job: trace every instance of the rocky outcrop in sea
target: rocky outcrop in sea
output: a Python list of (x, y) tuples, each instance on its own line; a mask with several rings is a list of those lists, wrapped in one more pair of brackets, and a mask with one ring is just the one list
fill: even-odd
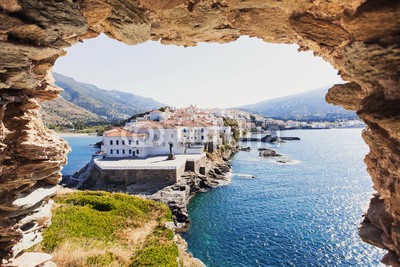
[(259, 151), (259, 156), (266, 158), (282, 157), (283, 156), (275, 151), (276, 150), (265, 148), (260, 148), (258, 149)]

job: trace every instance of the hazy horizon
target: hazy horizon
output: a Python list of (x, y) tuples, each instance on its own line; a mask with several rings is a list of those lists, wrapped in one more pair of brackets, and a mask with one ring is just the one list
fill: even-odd
[(72, 78), (80, 82), (93, 84), (102, 89), (113, 89), (151, 98), (162, 103), (172, 106), (181, 107), (192, 104), (205, 108), (219, 107), (224, 108), (229, 108), (248, 105), (275, 98), (287, 96), (312, 90), (343, 82), (337, 72), (330, 64), (319, 57), (315, 57), (311, 52), (297, 52), (297, 45), (281, 45), (266, 43), (259, 39), (251, 38), (241, 38), (236, 42), (225, 44), (217, 44), (201, 43), (196, 47), (188, 47), (168, 46), (152, 41), (133, 46), (129, 46), (102, 35), (96, 39), (91, 39), (67, 49), (68, 54), (57, 61), (54, 67), (53, 71)]

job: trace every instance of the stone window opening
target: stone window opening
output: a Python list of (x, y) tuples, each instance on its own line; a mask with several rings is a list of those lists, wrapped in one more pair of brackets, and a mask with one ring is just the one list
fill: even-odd
[[(341, 73), (345, 76), (348, 83), (333, 87), (327, 97), (328, 102), (343, 106), (350, 110), (358, 110), (363, 112), (359, 115), (370, 127), (365, 132), (364, 138), (371, 141), (369, 145), (374, 150), (369, 155), (368, 167), (378, 171), (370, 173), (375, 182), (380, 176), (380, 171), (385, 165), (384, 159), (375, 155), (382, 154), (384, 150), (374, 147), (374, 142), (389, 141), (384, 144), (385, 148), (398, 147), (399, 141), (397, 132), (383, 123), (381, 118), (390, 116), (383, 110), (375, 110), (376, 115), (371, 112), (371, 108), (362, 101), (369, 97), (371, 103), (377, 106), (392, 105), (396, 108), (398, 96), (389, 101), (390, 97), (397, 94), (397, 90), (392, 81), (397, 81), (399, 73), (396, 67), (388, 67), (397, 65), (392, 56), (390, 50), (398, 54), (398, 48), (390, 44), (393, 35), (393, 25), (385, 14), (392, 15), (391, 11), (395, 6), (395, 1), (383, 1), (378, 11), (382, 10), (383, 15), (379, 15), (377, 8), (371, 5), (371, 1), (365, 1), (366, 7), (361, 4), (347, 5), (345, 0), (341, 5), (325, 1), (333, 9), (326, 8), (321, 14), (325, 13), (326, 17), (320, 18), (319, 12), (313, 12), (319, 8), (312, 3), (310, 8), (306, 7), (302, 10), (287, 5), (288, 11), (280, 10), (279, 14), (289, 14), (285, 19), (277, 19), (280, 33), (263, 26), (263, 19), (252, 17), (252, 8), (245, 13), (243, 21), (237, 20), (232, 30), (238, 33), (225, 35), (221, 38), (217, 29), (212, 29), (206, 40), (201, 34), (194, 33), (193, 41), (190, 37), (183, 38), (178, 27), (177, 36), (165, 40), (171, 43), (193, 45), (200, 41), (214, 42), (219, 41), (227, 42), (238, 38), (242, 31), (246, 31), (252, 36), (283, 43), (301, 43), (299, 50), (312, 50), (329, 61)], [(119, 33), (118, 39), (134, 44), (153, 38), (163, 39), (162, 26), (159, 33), (146, 32), (143, 36), (121, 33), (119, 27), (110, 22), (108, 35), (115, 36)], [(19, 68), (24, 71), (27, 67), (34, 69), (44, 62), (50, 66), (54, 63), (53, 59), (25, 60), (29, 57), (21, 52), (19, 57), (30, 64)], [(84, 32), (78, 32), (71, 34), (60, 31), (59, 41), (70, 38), (65, 43), (74, 43), (85, 38)], [(77, 28), (98, 29), (95, 25), (98, 21), (90, 22), (82, 15), (77, 15), (82, 17)], [(386, 172), (390, 173), (387, 178), (381, 177), (387, 181), (398, 178), (398, 171), (390, 164)], [(61, 25), (49, 14), (48, 22), (43, 22), (42, 30), (46, 32), (48, 28), (46, 24), (52, 23), (57, 31)], [(386, 205), (390, 210), (390, 214), (398, 214), (400, 210), (397, 205)], [(44, 75), (36, 73), (30, 79), (36, 78), (40, 84), (44, 84)], [(12, 91), (14, 78), (6, 67), (5, 77), (9, 78)], [(159, 21), (160, 25), (169, 22), (169, 18), (160, 15)], [(390, 189), (381, 184), (376, 190), (380, 193)], [(366, 21), (371, 18), (369, 27), (358, 18), (364, 16)], [(377, 92), (387, 94), (380, 100), (376, 100)], [(268, 13), (268, 8), (261, 8), (262, 12), (257, 12), (257, 16), (262, 16), (263, 12)], [(388, 148), (387, 153), (398, 157), (398, 153)], [(197, 11), (198, 5), (191, 5), (189, 11)], [(179, 12), (179, 16), (187, 19), (189, 16), (183, 12)], [(10, 37), (9, 41), (5, 40), (5, 44), (11, 44), (16, 40)], [(373, 71), (367, 69), (364, 65), (375, 66)], [(398, 119), (391, 118), (394, 126), (398, 124)], [(51, 45), (47, 41), (43, 41), (43, 47)], [(387, 82), (380, 84), (376, 83), (379, 79)], [(378, 56), (371, 51), (383, 52)], [(5, 14), (11, 15), (14, 13), (4, 10)], [(349, 19), (337, 22), (344, 16)], [(340, 9), (346, 10), (349, 14), (344, 14)], [(365, 89), (377, 87), (376, 91)], [(389, 203), (392, 199), (388, 197), (385, 201)], [(17, 41), (23, 44), (24, 38)], [(66, 157), (61, 152), (59, 157)], [(334, 22), (331, 18), (339, 19)], [(61, 44), (57, 49), (62, 50)], [(399, 252), (395, 256), (397, 261)], [(399, 232), (396, 228), (394, 234)], [(54, 59), (59, 55), (54, 54)], [(118, 6), (112, 6), (117, 10)], [(33, 15), (32, 21), (36, 21)], [(24, 78), (18, 78), (23, 82)]]

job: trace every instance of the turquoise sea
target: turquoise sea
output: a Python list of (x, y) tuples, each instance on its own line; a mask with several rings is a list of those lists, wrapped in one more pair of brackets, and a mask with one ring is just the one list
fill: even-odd
[[(372, 183), (363, 160), (368, 148), (361, 137), (361, 129), (305, 130), (283, 132), (287, 136), (298, 136), (302, 141), (291, 141), (274, 148), (280, 153), (297, 162), (291, 165), (275, 163), (259, 157), (256, 143), (251, 152), (239, 152), (232, 158), (233, 174), (232, 182), (228, 185), (199, 194), (193, 198), (189, 206), (189, 214), (191, 221), (190, 229), (184, 236), (188, 243), (190, 251), (210, 267), (257, 266), (377, 266), (384, 252), (362, 242), (357, 233), (357, 225), (362, 219), (362, 208), (369, 200), (372, 190)], [(261, 147), (274, 147), (262, 143)], [(255, 180), (246, 175), (256, 175)]]
[(66, 136), (68, 137), (62, 136), (63, 139), (67, 141), (69, 145), (72, 149), (68, 156), (68, 163), (64, 167), (62, 171), (62, 175), (71, 175), (78, 170), (83, 167), (91, 160), (91, 156), (99, 149), (92, 146), (90, 146), (100, 141), (101, 141), (102, 137), (94, 136), (80, 136), (74, 137)]
[[(189, 251), (210, 267), (265, 266), (379, 266), (379, 260), (385, 252), (362, 242), (357, 233), (357, 226), (362, 220), (362, 208), (369, 200), (372, 190), (372, 183), (362, 159), (369, 150), (361, 138), (361, 129), (341, 129), (339, 130), (304, 130), (283, 132), (287, 136), (298, 136), (302, 141), (289, 141), (277, 147), (267, 144), (242, 144), (254, 146), (251, 152), (239, 152), (232, 158), (233, 174), (232, 181), (227, 185), (196, 195), (189, 204), (189, 212), (191, 224), (188, 232), (183, 234), (189, 245)], [(69, 163), (63, 170), (63, 174), (71, 174), (88, 162), (96, 149), (88, 145), (99, 141), (100, 137), (65, 137), (73, 150), (69, 157)], [(260, 158), (257, 151), (258, 147), (271, 147), (292, 160), (295, 164), (279, 164), (274, 161)], [(251, 175), (257, 177), (252, 180)]]

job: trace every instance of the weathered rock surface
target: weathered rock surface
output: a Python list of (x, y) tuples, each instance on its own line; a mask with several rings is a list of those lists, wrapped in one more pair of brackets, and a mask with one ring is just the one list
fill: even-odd
[(282, 155), (276, 152), (276, 151), (272, 149), (262, 148), (257, 149), (259, 150), (259, 156), (266, 158), (281, 157), (282, 157)]
[[(32, 207), (12, 205), (18, 198), (24, 198), (39, 188), (48, 188), (57, 184), (61, 165), (65, 163), (68, 146), (44, 127), (40, 119), (37, 102), (56, 97), (60, 89), (53, 86), (49, 73), (56, 59), (65, 54), (63, 49), (79, 41), (104, 33), (111, 37), (129, 44), (135, 44), (149, 40), (159, 40), (163, 43), (190, 46), (200, 42), (230, 42), (242, 35), (257, 37), (269, 42), (299, 44), (301, 50), (311, 50), (332, 64), (349, 84), (337, 86), (328, 92), (327, 101), (355, 110), (368, 126), (363, 135), (371, 150), (365, 160), (376, 190), (387, 214), (393, 220), (383, 245), (389, 252), (385, 262), (397, 263), (400, 252), (400, 169), (400, 63), (400, 2), (391, 0), (353, 0), (345, 1), (251, 0), (247, 1), (235, 0), (226, 1), (204, 0), (68, 0), (64, 1), (52, 0), (0, 0), (0, 199), (1, 224), (0, 257), (5, 258), (16, 256), (12, 249), (22, 239), (24, 231), (18, 225), (21, 220), (48, 203), (48, 197), (35, 199)], [(370, 224), (378, 230), (384, 231), (388, 225)], [(368, 242), (368, 235), (364, 235), (363, 239)]]
[(44, 267), (57, 266), (50, 260), (52, 260), (52, 256), (48, 254), (42, 253), (32, 252), (28, 252), (18, 257), (13, 261), (13, 265), (11, 266), (22, 267), (29, 267), (44, 266)]
[(151, 195), (145, 197), (162, 202), (169, 206), (172, 212), (174, 221), (177, 227), (177, 230), (184, 231), (189, 226), (190, 222), (187, 210), (187, 206), (190, 200), (196, 193), (228, 183), (230, 180), (230, 175), (231, 167), (229, 162), (224, 160), (216, 161), (209, 161), (208, 163), (206, 176), (193, 172), (186, 172), (176, 184), (166, 187)]
[(206, 265), (202, 262), (199, 259), (195, 258), (187, 252), (188, 248), (188, 244), (187, 243), (179, 234), (175, 234), (174, 238), (174, 242), (175, 242), (178, 248), (179, 257), (183, 264), (183, 266), (192, 267), (206, 267)]

